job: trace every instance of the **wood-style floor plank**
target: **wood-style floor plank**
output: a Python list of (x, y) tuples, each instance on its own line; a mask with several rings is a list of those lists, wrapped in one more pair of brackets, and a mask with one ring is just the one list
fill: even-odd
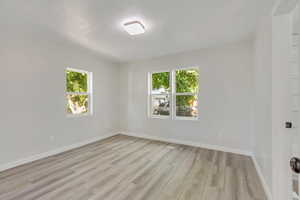
[(235, 154), (181, 145), (143, 139), (121, 135), (117, 135), (82, 147), (11, 169), (0, 173), (0, 199), (7, 200), (221, 200), (263, 200), (267, 199), (252, 161), (249, 157)]

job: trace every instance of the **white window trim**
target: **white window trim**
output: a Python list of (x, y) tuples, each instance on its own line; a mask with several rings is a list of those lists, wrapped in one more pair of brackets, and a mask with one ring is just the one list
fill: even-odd
[[(182, 93), (176, 93), (176, 71), (179, 70), (183, 70), (196, 69), (200, 71), (199, 67), (184, 67), (180, 68), (176, 68), (171, 70), (164, 70), (149, 72), (148, 75), (148, 117), (154, 119), (164, 119), (181, 120), (185, 120), (196, 121), (200, 119), (199, 116), (200, 106), (199, 102), (200, 96), (200, 79), (198, 82), (198, 91), (194, 93), (190, 92)], [(170, 74), (170, 79), (169, 84), (170, 82), (171, 92), (169, 93), (162, 93), (157, 95), (168, 95), (170, 99), (170, 115), (168, 116), (154, 115), (152, 113), (152, 95), (153, 97), (152, 90), (152, 74), (158, 73), (162, 73), (163, 72), (169, 72)], [(176, 116), (176, 96), (180, 96), (178, 95), (192, 95), (197, 96), (198, 103), (197, 107), (198, 111), (198, 116), (196, 117), (180, 117)]]
[(67, 75), (66, 71), (72, 71), (80, 73), (86, 73), (87, 75), (87, 92), (67, 92), (66, 83), (65, 86), (65, 95), (87, 95), (88, 97), (88, 112), (80, 114), (70, 114), (66, 113), (67, 117), (72, 117), (70, 118), (77, 117), (81, 117), (92, 116), (93, 114), (93, 73), (88, 71), (78, 69), (70, 68), (66, 68), (65, 73), (65, 82), (67, 79)]

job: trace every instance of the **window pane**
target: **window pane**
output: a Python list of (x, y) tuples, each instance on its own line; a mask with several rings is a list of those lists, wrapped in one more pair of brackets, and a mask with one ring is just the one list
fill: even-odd
[(152, 94), (159, 94), (165, 92), (169, 92), (170, 90), (170, 73), (168, 72), (164, 72), (160, 73), (153, 73), (152, 76)]
[(87, 73), (82, 73), (69, 70), (66, 70), (66, 84), (67, 92), (88, 92), (87, 89), (88, 91)]
[(196, 93), (198, 92), (199, 80), (199, 71), (196, 69), (190, 69), (186, 70), (176, 70), (176, 93), (183, 93), (187, 92)]
[(67, 113), (70, 114), (78, 114), (87, 113), (88, 111), (88, 95), (67, 95)]
[(198, 106), (197, 108), (198, 103), (197, 96), (189, 95), (177, 95), (176, 98), (176, 116), (181, 117), (197, 117), (198, 115)]
[(153, 95), (152, 98), (152, 115), (157, 116), (168, 116), (170, 113), (170, 101), (169, 96), (165, 95)]

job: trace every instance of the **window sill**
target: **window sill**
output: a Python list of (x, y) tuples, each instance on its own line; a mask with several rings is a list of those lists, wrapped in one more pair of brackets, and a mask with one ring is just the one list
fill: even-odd
[(150, 116), (149, 119), (171, 119), (171, 117), (169, 116)]
[(199, 121), (199, 117), (174, 117), (174, 120), (191, 121)]
[(162, 116), (151, 116), (147, 118), (152, 119), (160, 119), (164, 120), (165, 119), (183, 121), (198, 121), (200, 120), (199, 117), (177, 117), (171, 118), (169, 115), (168, 117)]
[(68, 114), (66, 115), (68, 119), (69, 118), (76, 118), (85, 117), (89, 117), (93, 115), (90, 113), (86, 113), (84, 114)]

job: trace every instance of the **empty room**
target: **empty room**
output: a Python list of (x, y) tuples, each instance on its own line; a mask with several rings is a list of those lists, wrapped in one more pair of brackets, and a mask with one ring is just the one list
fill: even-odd
[(186, 0), (84, 0), (0, 0), (0, 102), (2, 114), (0, 118), (0, 200), (300, 200), (300, 0)]

